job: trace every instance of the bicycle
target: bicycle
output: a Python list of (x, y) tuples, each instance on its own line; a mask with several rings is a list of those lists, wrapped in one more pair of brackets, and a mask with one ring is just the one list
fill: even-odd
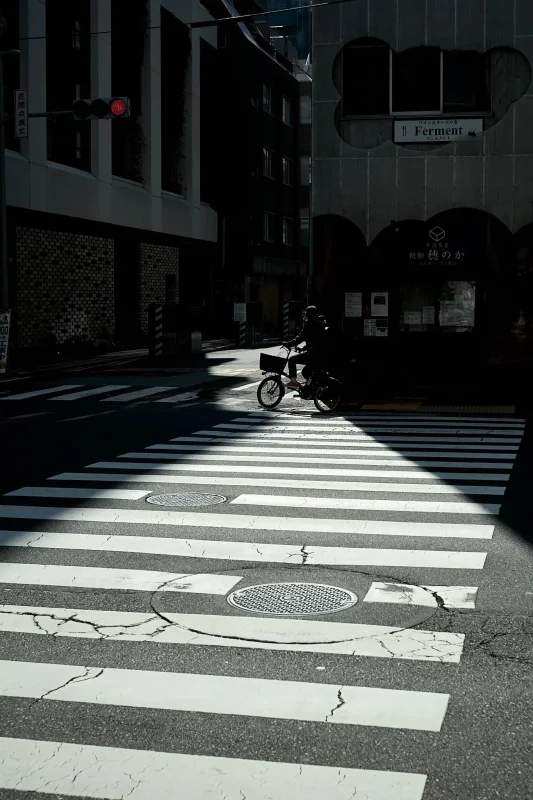
[[(258, 403), (267, 410), (271, 410), (278, 406), (285, 394), (286, 390), (282, 377), (291, 379), (286, 370), (291, 348), (286, 347), (287, 353), (286, 357), (261, 353), (260, 358), (260, 368), (266, 377), (262, 380), (257, 390)], [(324, 370), (315, 370), (305, 384), (300, 384), (299, 389), (292, 389), (303, 399), (313, 400), (317, 409), (322, 413), (327, 413), (336, 409), (340, 403), (342, 384)], [(302, 352), (296, 348), (296, 352)]]

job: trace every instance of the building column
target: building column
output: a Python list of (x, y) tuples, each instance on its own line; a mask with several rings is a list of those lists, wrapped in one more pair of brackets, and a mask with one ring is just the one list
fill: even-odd
[(186, 175), (187, 200), (193, 208), (200, 208), (200, 138), (198, 134), (200, 126), (200, 31), (193, 29), (191, 33), (191, 58), (188, 85), (187, 98)]
[[(47, 111), (46, 72), (46, 5), (39, 0), (21, 0), (20, 5), (20, 87), (28, 90), (28, 107), (30, 113), (41, 113)], [(21, 141), (21, 153), (30, 161), (30, 202), (33, 209), (46, 211), (46, 173), (47, 151), (47, 122), (45, 118), (34, 118), (29, 120), (28, 138)]]
[(160, 29), (161, 21), (161, 5), (160, 0), (150, 0), (150, 28), (147, 32), (147, 38), (143, 71), (142, 98), (143, 117), (142, 122), (144, 134), (146, 138), (146, 150), (144, 168), (145, 188), (152, 197), (152, 230), (156, 231), (161, 230), (162, 222), (161, 193), (161, 33)]
[[(91, 47), (91, 98), (110, 97), (112, 93), (111, 68), (111, 34), (106, 32), (111, 30), (111, 5), (110, 0), (91, 0), (90, 13)], [(108, 222), (112, 219), (112, 125), (121, 122), (110, 122), (90, 121), (91, 129), (91, 172), (99, 180), (99, 214), (100, 220)]]

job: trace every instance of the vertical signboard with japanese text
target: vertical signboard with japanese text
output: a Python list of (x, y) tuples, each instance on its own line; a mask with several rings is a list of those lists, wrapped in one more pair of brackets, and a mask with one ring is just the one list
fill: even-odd
[(19, 139), (26, 138), (28, 137), (28, 109), (27, 90), (16, 90), (14, 100), (14, 113), (15, 137)]
[(11, 309), (0, 310), (0, 375), (5, 374), (7, 370), (9, 350), (9, 341), (11, 318)]

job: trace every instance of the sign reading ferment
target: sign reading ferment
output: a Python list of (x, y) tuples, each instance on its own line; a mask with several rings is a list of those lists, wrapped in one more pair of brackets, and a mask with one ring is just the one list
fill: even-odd
[(394, 141), (398, 143), (440, 143), (460, 141), (467, 141), (480, 136), (483, 132), (484, 127), (482, 118), (472, 119), (474, 118), (456, 119), (396, 119), (394, 125)]

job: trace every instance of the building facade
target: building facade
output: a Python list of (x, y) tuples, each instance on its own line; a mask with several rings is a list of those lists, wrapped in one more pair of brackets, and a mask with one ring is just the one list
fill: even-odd
[(533, 5), (529, 2), (432, 0), (373, 0), (317, 8), (314, 12), (313, 69), (313, 297), (326, 308), (333, 321), (360, 340), (362, 351), (419, 369), (431, 362), (452, 364), (461, 359), (486, 363), (530, 356), (533, 326), (533, 204), (533, 138), (530, 131), (533, 117)]
[[(260, 303), (259, 322), (268, 335), (280, 332), (283, 302), (306, 299), (306, 266), (300, 257), (299, 83), (294, 74), (294, 67), (262, 34), (252, 22), (219, 25), (218, 51), (212, 54), (211, 77), (206, 79), (213, 91), (212, 124), (216, 129), (216, 152), (206, 178), (211, 184), (209, 191), (220, 218), (220, 238), (223, 243), (223, 264), (216, 278), (217, 313), (227, 320), (232, 320), (231, 310), (234, 302)], [(251, 4), (234, 5), (224, 0), (215, 0), (207, 5), (212, 16), (226, 17), (258, 10)]]
[(10, 303), (15, 312), (15, 344), (18, 349), (37, 348), (79, 339), (113, 339), (125, 345), (141, 342), (147, 332), (147, 306), (153, 302), (212, 304), (211, 272), (220, 261), (217, 212), (202, 199), (200, 181), (200, 49), (203, 41), (216, 48), (216, 29), (191, 30), (186, 22), (210, 19), (207, 11), (195, 0), (55, 0), (1, 0), (10, 46), (19, 46), (22, 55), (6, 74), (6, 98), (17, 88), (27, 89), (31, 114), (69, 109), (76, 98), (127, 96), (131, 99), (131, 117), (123, 120), (78, 122), (66, 117), (29, 119), (29, 138), (18, 140), (7, 134), (6, 169), (9, 243)]

